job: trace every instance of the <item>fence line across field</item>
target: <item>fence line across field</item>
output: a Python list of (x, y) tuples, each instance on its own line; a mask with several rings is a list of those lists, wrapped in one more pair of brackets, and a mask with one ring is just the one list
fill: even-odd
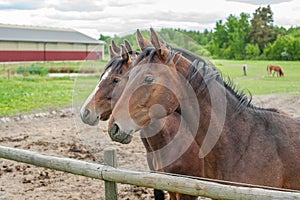
[[(281, 191), (258, 188), (227, 185), (214, 182), (204, 181), (187, 177), (148, 172), (141, 172), (117, 168), (105, 165), (67, 158), (62, 158), (53, 156), (43, 155), (35, 152), (7, 147), (0, 146), (0, 158), (8, 159), (33, 165), (70, 173), (77, 175), (80, 175), (110, 182), (114, 182), (164, 190), (197, 196), (209, 197), (215, 199), (253, 199), (257, 200), (276, 199), (300, 199), (300, 191), (291, 192), (293, 191)], [(116, 187), (113, 183), (109, 183), (111, 189), (113, 190), (106, 189), (106, 193), (111, 192), (116, 193)], [(107, 194), (105, 199), (117, 199), (116, 194)], [(111, 158), (110, 164), (116, 166), (115, 158)], [(114, 153), (107, 155), (116, 155)]]

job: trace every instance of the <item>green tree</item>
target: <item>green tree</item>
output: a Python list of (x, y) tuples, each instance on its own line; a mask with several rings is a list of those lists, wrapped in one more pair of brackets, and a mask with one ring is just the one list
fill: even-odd
[(100, 34), (99, 39), (100, 40), (105, 42), (106, 44), (104, 46), (104, 51), (106, 55), (110, 54), (108, 52), (108, 46), (110, 45), (112, 38), (110, 36), (106, 36), (102, 34)]
[(257, 44), (253, 45), (255, 44), (247, 44), (246, 49), (246, 59), (259, 59), (260, 54), (260, 50)]
[(296, 38), (300, 38), (300, 27), (292, 27), (290, 28), (285, 32), (289, 35), (291, 35), (295, 37)]
[(276, 41), (272, 44), (268, 46), (269, 47), (265, 49), (264, 53), (267, 58), (267, 59), (274, 60), (300, 60), (300, 38), (296, 38), (292, 36), (288, 35), (284, 36), (279, 36)]
[(259, 47), (261, 52), (263, 52), (264, 48), (268, 46), (268, 45), (276, 40), (278, 33), (277, 29), (273, 27), (273, 13), (269, 4), (267, 7), (260, 7), (256, 9), (252, 19), (251, 20), (251, 30), (248, 36), (248, 38), (252, 44), (257, 44)]
[(238, 17), (231, 15), (227, 18), (226, 27), (227, 27), (228, 39), (228, 46), (230, 46), (232, 56), (231, 58), (237, 59), (241, 59), (245, 58), (245, 54), (247, 42), (247, 35), (249, 34), (250, 30), (249, 18), (250, 18), (249, 14), (241, 13), (239, 17)]
[(221, 20), (216, 23), (215, 33), (213, 33), (212, 42), (209, 48), (213, 55), (223, 58), (232, 59), (241, 59), (245, 58), (245, 54), (247, 42), (247, 37), (250, 31), (249, 14), (241, 13), (239, 17), (232, 15), (229, 16), (224, 24)]
[(223, 24), (222, 20), (220, 20), (216, 22), (216, 27), (214, 28), (215, 30), (213, 34), (212, 41), (208, 48), (214, 56), (224, 58), (224, 51), (228, 46), (228, 35), (225, 24)]

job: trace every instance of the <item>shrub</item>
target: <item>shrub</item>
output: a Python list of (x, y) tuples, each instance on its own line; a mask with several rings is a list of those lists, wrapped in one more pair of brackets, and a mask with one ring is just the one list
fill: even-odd
[(72, 73), (76, 72), (74, 73), (78, 72), (78, 70), (76, 71), (74, 68), (70, 67), (60, 67), (62, 68), (56, 67), (50, 67), (49, 70), (50, 73)]
[(43, 67), (35, 66), (36, 65), (32, 65), (28, 67), (20, 66), (18, 67), (17, 72), (19, 74), (23, 74), (23, 75), (27, 74), (36, 75), (44, 76), (48, 74), (49, 73), (47, 68)]
[(258, 59), (260, 54), (260, 50), (258, 45), (257, 44), (253, 45), (255, 44), (248, 44), (246, 47), (246, 58), (249, 59)]

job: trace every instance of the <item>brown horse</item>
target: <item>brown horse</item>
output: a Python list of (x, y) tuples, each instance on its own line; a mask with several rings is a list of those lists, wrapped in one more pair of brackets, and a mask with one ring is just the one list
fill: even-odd
[[(110, 124), (109, 129), (113, 132), (117, 129), (121, 134), (117, 136), (127, 138), (136, 131), (148, 126), (154, 121), (176, 113), (181, 113), (181, 119), (188, 123), (189, 130), (197, 128), (195, 133), (191, 131), (183, 134), (191, 134), (197, 143), (201, 147), (199, 156), (204, 158), (204, 176), (209, 178), (284, 188), (300, 190), (300, 122), (287, 116), (266, 109), (254, 107), (245, 96), (236, 92), (231, 85), (225, 82), (216, 70), (212, 70), (203, 62), (191, 62), (161, 45), (157, 36), (152, 33), (151, 38), (154, 48), (142, 52), (138, 57), (133, 68), (128, 75), (128, 80), (124, 90), (117, 102), (112, 112), (115, 122)], [(192, 87), (195, 94), (191, 94), (187, 84)], [(197, 105), (192, 101), (196, 95)], [(193, 163), (195, 158), (185, 162)], [(188, 141), (183, 140), (182, 144)]]
[[(198, 152), (198, 146), (195, 142), (192, 146), (181, 146), (175, 156), (171, 154), (172, 151), (163, 151), (159, 151), (159, 146), (166, 145), (168, 150), (172, 147), (177, 147), (177, 144), (171, 143), (168, 145), (180, 128), (179, 126), (174, 126), (170, 129), (170, 124), (180, 124), (175, 113), (174, 115), (167, 116), (165, 120), (158, 121), (153, 125), (151, 133), (149, 132), (149, 128), (141, 131), (141, 139), (147, 151), (147, 159), (150, 170), (155, 170), (182, 174), (186, 174), (185, 171), (191, 171), (185, 169), (183, 164), (188, 165), (182, 159), (191, 155), (191, 152)], [(113, 89), (120, 80), (120, 76), (127, 72), (131, 63), (131, 59), (133, 54), (129, 43), (125, 43), (128, 50), (128, 54), (123, 45), (120, 51), (121, 57), (114, 50), (119, 51), (117, 46), (115, 44), (110, 47), (111, 60), (106, 67), (102, 75), (99, 83), (94, 91), (90, 96), (82, 107), (81, 114), (82, 121), (90, 125), (97, 125), (99, 120), (107, 120), (110, 114), (112, 106), (111, 101)], [(193, 166), (197, 166), (197, 170), (193, 170), (193, 173), (188, 175), (201, 176), (201, 158), (195, 161)], [(170, 193), (171, 199), (196, 199), (193, 196)], [(164, 199), (164, 193), (159, 190), (154, 190), (155, 200)], [(154, 127), (162, 127), (155, 136), (151, 137)], [(161, 136), (164, 136), (163, 142), (156, 145), (155, 140)], [(166, 154), (168, 159), (162, 159)]]
[(90, 95), (85, 102), (81, 109), (81, 118), (84, 123), (91, 125), (97, 125), (99, 120), (107, 120), (111, 113), (111, 94), (115, 85), (119, 82), (120, 78), (119, 77), (123, 74), (127, 72), (132, 62), (132, 58), (129, 54), (125, 53), (120, 56), (113, 49), (111, 45), (109, 48), (111, 59), (104, 69), (104, 73), (101, 74), (100, 80), (94, 91)]
[(284, 77), (284, 72), (282, 68), (282, 67), (274, 65), (268, 65), (267, 68), (268, 75), (269, 77), (272, 73), (273, 77), (276, 72), (278, 78), (278, 76), (280, 77)]
[[(193, 152), (198, 152), (200, 147), (193, 141), (191, 145), (178, 147), (176, 143), (170, 142), (175, 136), (178, 131), (183, 129), (182, 126), (176, 126), (170, 127), (171, 124), (184, 124), (184, 122), (180, 123), (177, 114), (167, 116), (164, 120), (158, 120), (150, 127), (144, 130), (141, 130), (141, 138), (147, 151), (147, 160), (150, 169), (179, 174), (187, 174), (183, 172), (190, 172), (187, 175), (201, 176), (203, 174), (201, 164), (203, 163), (203, 159), (198, 159), (194, 161), (193, 170), (191, 165), (183, 161), (191, 156)], [(108, 117), (102, 117), (109, 115), (108, 108), (112, 106), (105, 97), (110, 96), (109, 100), (111, 100), (113, 90), (112, 89), (115, 85), (112, 80), (117, 77), (119, 83), (121, 75), (128, 71), (129, 65), (126, 60), (129, 55), (125, 55), (124, 46), (121, 51), (122, 57), (118, 57), (124, 61), (122, 62), (118, 61), (108, 65), (105, 69), (104, 74), (109, 70), (110, 71), (106, 78), (101, 80), (98, 86), (98, 90), (91, 94), (87, 101), (82, 108), (81, 116), (83, 121), (91, 125), (96, 125), (99, 119), (103, 120)], [(171, 199), (194, 199), (197, 197), (186, 195), (170, 193)], [(142, 49), (146, 48), (150, 43), (144, 39), (138, 30), (138, 38), (141, 44), (143, 43)], [(155, 190), (155, 199), (164, 199), (163, 194), (159, 190)], [(177, 148), (178, 150), (175, 155), (175, 151), (158, 150), (163, 146), (168, 146), (164, 149)], [(155, 136), (151, 137), (153, 134), (154, 127), (162, 127)], [(116, 49), (116, 44), (115, 47), (110, 49), (112, 57), (116, 57), (113, 49)], [(154, 138), (162, 138), (160, 143), (156, 144)], [(126, 46), (128, 50), (128, 54), (132, 51), (130, 46)], [(124, 70), (115, 70), (115, 68), (121, 68)], [(126, 144), (126, 139), (121, 142)], [(106, 112), (101, 113), (101, 110), (105, 110)], [(113, 76), (113, 79), (108, 77)], [(190, 171), (186, 168), (192, 169)], [(188, 54), (188, 51), (184, 52)], [(121, 84), (125, 81), (121, 81)], [(151, 132), (148, 130), (151, 129)]]
[[(99, 120), (108, 120), (110, 116), (112, 109), (111, 100), (112, 92), (116, 84), (118, 84), (120, 80), (120, 77), (128, 71), (131, 64), (138, 54), (138, 52), (132, 50), (131, 46), (126, 39), (124, 42), (127, 49), (125, 51), (125, 47), (118, 47), (113, 40), (112, 43), (109, 47), (109, 51), (111, 59), (106, 66), (103, 73), (100, 78), (100, 80), (95, 89), (89, 96), (86, 101), (83, 105), (81, 109), (80, 115), (83, 122), (92, 126), (98, 125)], [(150, 170), (155, 170), (152, 162), (153, 158), (151, 154), (148, 154), (151, 150), (144, 137), (141, 137), (143, 143), (147, 151), (147, 159)], [(159, 190), (154, 190), (154, 195), (156, 200), (164, 200), (164, 192)]]

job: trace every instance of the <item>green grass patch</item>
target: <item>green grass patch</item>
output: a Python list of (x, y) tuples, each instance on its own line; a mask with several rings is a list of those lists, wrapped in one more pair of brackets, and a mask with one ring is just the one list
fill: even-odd
[(78, 72), (93, 72), (100, 75), (108, 61), (105, 60), (101, 61), (68, 62), (21, 63), (9, 64), (0, 64), (0, 116), (10, 116), (22, 113), (40, 112), (65, 106), (71, 106), (74, 98), (75, 103), (82, 102), (87, 97), (90, 92), (91, 88), (94, 88), (98, 80), (98, 77), (78, 78), (50, 78), (44, 75), (48, 74), (46, 69), (55, 68), (60, 69), (70, 67)]
[(5, 78), (0, 78), (0, 116), (9, 116), (21, 113), (28, 113), (35, 110), (42, 111), (46, 110), (50, 108), (57, 108), (63, 106), (69, 105), (72, 101), (72, 97), (73, 91), (74, 81), (67, 78), (50, 78), (34, 76), (23, 78), (12, 77), (10, 81)]
[[(300, 95), (300, 61), (241, 61), (219, 60), (215, 60), (214, 63), (221, 70), (222, 74), (225, 79), (228, 77), (237, 85), (239, 89), (245, 90), (249, 90), (251, 94), (256, 95), (264, 94), (268, 94), (285, 93), (293, 95)], [(274, 64), (282, 66), (284, 70), (285, 76), (283, 77), (275, 77), (267, 75), (267, 65)], [(243, 70), (242, 68), (243, 64), (247, 64), (248, 68), (247, 72), (247, 76), (243, 76)]]
[(101, 72), (104, 68), (104, 67), (108, 62), (108, 60), (96, 60), (98, 61), (94, 61), (72, 62), (44, 62), (30, 63), (32, 62), (24, 63), (10, 63), (8, 64), (4, 63), (0, 64), (0, 75), (5, 76), (8, 72), (9, 71), (12, 75), (17, 74), (22, 74), (26, 75), (31, 74), (45, 75), (49, 72), (53, 71), (54, 72), (73, 72), (78, 73), (76, 72), (87, 73), (96, 73)]
[[(84, 101), (95, 87), (100, 77), (85, 77), (73, 79), (67, 78), (50, 78), (46, 76), (30, 75), (23, 76), (17, 75), (11, 75), (9, 81), (5, 69), (17, 70), (21, 66), (38, 66), (42, 68), (53, 67), (61, 67), (69, 65), (75, 65), (72, 67), (79, 69), (97, 69), (99, 75), (108, 61), (87, 61), (89, 62), (50, 63), (24, 64), (0, 65), (0, 116), (9, 116), (24, 113), (41, 112), (52, 108), (53, 109), (65, 106), (71, 106), (73, 101), (75, 106), (81, 106)], [(214, 60), (215, 65), (219, 68), (225, 78), (230, 77), (239, 89), (249, 90), (253, 95), (268, 94), (283, 94), (300, 95), (300, 62), (270, 61), (240, 61), (218, 60)], [(271, 63), (281, 65), (285, 73), (285, 77), (268, 77), (266, 69), (267, 65)], [(248, 69), (248, 75), (243, 77), (242, 65), (247, 63)], [(3, 73), (1, 76), (1, 69)]]

